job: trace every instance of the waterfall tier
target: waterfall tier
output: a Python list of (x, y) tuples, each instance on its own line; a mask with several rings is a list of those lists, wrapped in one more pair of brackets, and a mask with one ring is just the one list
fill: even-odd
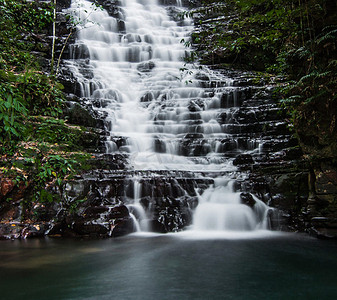
[(105, 204), (120, 202), (126, 205), (133, 219), (137, 220), (136, 229), (147, 228), (161, 232), (178, 231), (191, 224), (194, 230), (249, 231), (267, 228), (268, 207), (256, 197), (248, 193), (249, 187), (245, 182), (246, 174), (238, 171), (238, 165), (254, 166), (254, 162), (263, 160), (265, 155), (277, 157), (277, 152), (291, 143), (286, 126), (270, 96), (271, 89), (251, 85), (247, 74), (236, 74), (232, 76), (210, 68), (186, 64), (183, 60), (189, 56), (191, 50), (185, 47), (181, 40), (186, 41), (193, 27), (192, 19), (174, 20), (171, 16), (183, 11), (180, 1), (161, 2), (154, 0), (123, 0), (110, 2), (109, 10), (94, 10), (90, 1), (73, 0), (70, 11), (80, 23), (76, 43), (71, 46), (71, 58), (65, 62), (77, 81), (73, 90), (83, 103), (104, 119), (104, 142), (106, 155), (112, 157), (119, 155), (124, 157), (126, 168), (107, 173), (106, 177), (97, 185)]

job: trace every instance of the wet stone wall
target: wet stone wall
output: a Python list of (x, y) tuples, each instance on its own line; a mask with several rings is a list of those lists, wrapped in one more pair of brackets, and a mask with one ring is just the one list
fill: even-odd
[[(194, 211), (198, 207), (202, 194), (221, 176), (233, 182), (233, 193), (240, 193), (241, 203), (250, 207), (255, 205), (253, 194), (273, 209), (268, 216), (271, 230), (309, 231), (320, 236), (334, 235), (333, 207), (335, 201), (336, 187), (335, 172), (323, 163), (314, 168), (303, 159), (303, 154), (286, 121), (286, 116), (272, 95), (275, 86), (260, 84), (253, 73), (207, 67), (193, 73), (192, 83), (194, 90), (186, 94), (185, 86), (169, 91), (161, 87), (146, 91), (139, 99), (141, 107), (149, 111), (153, 139), (151, 157), (161, 163), (169, 152), (168, 165), (178, 157), (183, 159), (173, 168), (150, 169), (135, 167), (134, 162), (141, 156), (132, 152), (132, 137), (121, 133), (115, 134), (110, 112), (106, 109), (117, 94), (112, 92), (106, 97), (93, 97), (94, 92), (103, 88), (95, 80), (89, 47), (83, 43), (77, 43), (74, 35), (63, 57), (59, 77), (65, 88), (68, 98), (66, 113), (73, 124), (97, 128), (99, 142), (88, 146), (88, 151), (94, 155), (90, 170), (65, 183), (62, 189), (50, 188), (49, 192), (59, 196), (60, 201), (52, 203), (33, 203), (27, 206), (20, 203), (24, 193), (19, 197), (17, 206), (0, 211), (2, 218), (12, 220), (0, 228), (0, 237), (5, 238), (22, 238), (48, 235), (61, 236), (116, 237), (143, 229), (158, 232), (172, 232), (184, 230), (192, 224)], [(158, 66), (158, 62), (151, 61), (134, 63), (138, 78), (147, 78)], [(111, 17), (119, 18), (119, 11), (117, 1), (100, 1)], [(168, 142), (163, 133), (178, 127), (175, 137)], [(2, 185), (1, 196), (21, 193)], [(197, 166), (192, 170), (182, 169), (185, 159)], [(87, 97), (82, 96), (83, 82), (86, 82), (89, 91)], [(171, 14), (176, 2), (164, 1)], [(60, 8), (69, 7), (69, 1), (59, 2)], [(121, 18), (119, 32), (121, 37), (125, 34)], [(59, 12), (60, 24), (66, 24), (64, 15)], [(76, 77), (71, 68), (75, 64), (80, 77)], [(67, 36), (67, 31), (59, 31), (63, 38)], [(210, 171), (209, 166), (217, 166)]]

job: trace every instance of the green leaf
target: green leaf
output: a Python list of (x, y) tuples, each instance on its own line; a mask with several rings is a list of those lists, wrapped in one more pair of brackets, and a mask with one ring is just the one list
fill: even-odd
[(8, 109), (13, 106), (12, 105), (10, 102), (6, 102), (5, 101), (4, 106)]
[(15, 136), (19, 136), (19, 133), (12, 127), (11, 126), (10, 130)]

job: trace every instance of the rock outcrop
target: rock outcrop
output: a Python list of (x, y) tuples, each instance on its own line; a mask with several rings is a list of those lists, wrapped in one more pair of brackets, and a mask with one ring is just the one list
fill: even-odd
[[(177, 135), (179, 155), (207, 163), (212, 159), (217, 162), (231, 160), (238, 170), (229, 175), (235, 182), (235, 190), (241, 192), (241, 202), (250, 207), (254, 207), (253, 193), (269, 206), (277, 208), (277, 212), (271, 212), (269, 216), (272, 228), (290, 231), (306, 231), (321, 237), (337, 237), (336, 209), (337, 179), (336, 168), (329, 161), (310, 165), (305, 159), (296, 139), (290, 131), (284, 113), (272, 96), (275, 86), (260, 84), (254, 74), (224, 69), (214, 70), (221, 75), (216, 78), (206, 72), (194, 73), (194, 80), (205, 90), (202, 97), (191, 97), (187, 106), (188, 110), (179, 116), (191, 129), (188, 133)], [(144, 171), (134, 170), (131, 164), (132, 156), (128, 153), (127, 138), (123, 136), (109, 136), (106, 115), (96, 108), (106, 107), (105, 99), (81, 99), (81, 84), (64, 61), (60, 68), (59, 79), (65, 87), (68, 99), (64, 113), (72, 124), (88, 127), (87, 140), (82, 141), (87, 145), (88, 152), (95, 153), (89, 162), (87, 170), (68, 180), (59, 188), (51, 186), (46, 191), (59, 201), (42, 202), (36, 201), (28, 202), (29, 186), (15, 185), (12, 178), (1, 178), (0, 191), (0, 239), (36, 237), (46, 235), (60, 236), (115, 237), (137, 231), (141, 218), (139, 208), (146, 213), (149, 229), (158, 232), (172, 232), (182, 230), (191, 224), (193, 210), (198, 206), (198, 196), (212, 184), (216, 176), (224, 175), (224, 172), (190, 171)], [(70, 52), (76, 60), (82, 76), (90, 81), (93, 75), (89, 62), (89, 53), (85, 45), (74, 44), (74, 37), (64, 54), (63, 59), (70, 59)], [(159, 93), (145, 93), (141, 99), (143, 105), (163, 109), (154, 117), (153, 124), (160, 125), (165, 119), (165, 114), (175, 101)], [(58, 32), (59, 36), (57, 50), (59, 54), (68, 33), (67, 18), (59, 11)], [(100, 1), (112, 17), (118, 17), (117, 1)], [(206, 108), (218, 111), (216, 118), (204, 126), (201, 114)], [(138, 63), (137, 70), (144, 75), (152, 71), (156, 62)], [(155, 141), (155, 153), (166, 153), (165, 143), (158, 137)], [(112, 154), (105, 154), (107, 141), (112, 142), (116, 152)], [(213, 128), (220, 128), (228, 137), (211, 135)], [(70, 1), (58, 1), (58, 9), (64, 9), (70, 5)], [(47, 68), (49, 62), (48, 51), (40, 54)], [(228, 88), (225, 78), (232, 77), (232, 87)], [(123, 23), (120, 19), (120, 32), (124, 32)], [(211, 157), (209, 153), (217, 153), (217, 158)], [(164, 0), (165, 4), (170, 5), (171, 1)], [(137, 197), (139, 207), (134, 206)], [(141, 185), (141, 189), (137, 190), (137, 184)], [(11, 198), (11, 206), (6, 203)]]

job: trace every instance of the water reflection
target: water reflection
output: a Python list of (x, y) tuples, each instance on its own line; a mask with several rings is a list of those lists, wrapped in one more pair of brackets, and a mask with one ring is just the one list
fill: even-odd
[(112, 240), (55, 240), (51, 239), (8, 242), (1, 242), (0, 265), (0, 284), (2, 299), (179, 299), (334, 299), (337, 295), (337, 289), (335, 283), (337, 267), (337, 243), (324, 242), (301, 236), (284, 234), (271, 237), (233, 240), (229, 239), (209, 238), (204, 240), (180, 237), (176, 235), (157, 235), (147, 236), (135, 235)]

